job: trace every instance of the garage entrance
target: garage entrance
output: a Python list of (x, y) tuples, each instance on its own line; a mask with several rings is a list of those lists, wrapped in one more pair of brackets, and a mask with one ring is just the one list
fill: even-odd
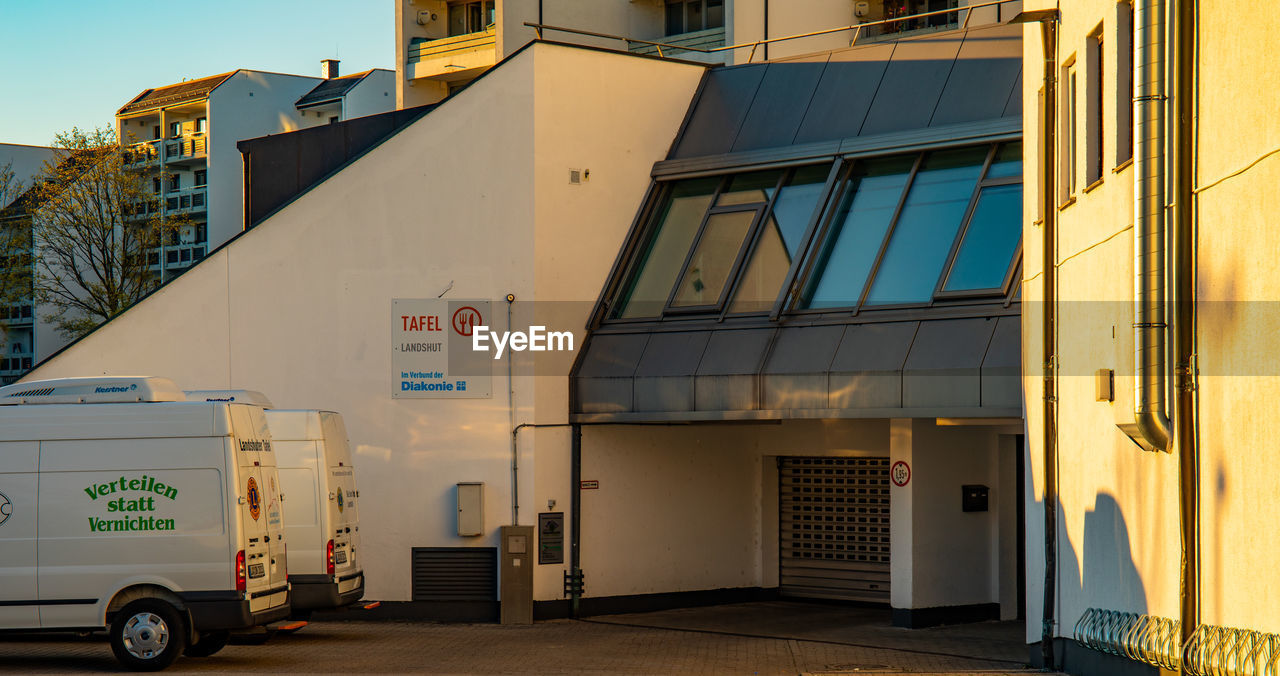
[(889, 457), (779, 457), (778, 461), (779, 477), (780, 594), (790, 597), (831, 599), (888, 603), (890, 599), (890, 530)]

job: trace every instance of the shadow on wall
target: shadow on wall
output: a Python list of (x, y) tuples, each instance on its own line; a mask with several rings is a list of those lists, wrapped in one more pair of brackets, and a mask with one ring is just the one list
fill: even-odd
[[(1059, 527), (1056, 616), (1059, 634), (1070, 640), (1077, 622), (1088, 608), (1147, 614), (1149, 607), (1145, 586), (1133, 559), (1127, 523), (1115, 498), (1105, 492), (1096, 495), (1094, 507), (1085, 512), (1082, 554), (1078, 554), (1076, 546), (1062, 530), (1065, 508), (1059, 500)], [(1156, 673), (1152, 667), (1096, 652), (1060, 637), (1055, 643), (1055, 668), (1071, 674)], [(1036, 501), (1030, 514), (1043, 514), (1043, 501)], [(1032, 649), (1033, 663), (1039, 663), (1040, 650)], [(1043, 607), (1037, 598), (1035, 606)], [(1033, 623), (1040, 618), (1028, 618)]]

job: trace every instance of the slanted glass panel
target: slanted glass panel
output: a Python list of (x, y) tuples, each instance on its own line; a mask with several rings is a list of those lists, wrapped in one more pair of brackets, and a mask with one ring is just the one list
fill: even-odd
[(1017, 252), (1021, 233), (1022, 185), (1012, 184), (983, 188), (944, 287), (945, 292), (1002, 288), (1010, 266)]
[(797, 169), (786, 186), (782, 188), (762, 228), (730, 307), (730, 312), (757, 312), (771, 310), (800, 245), (817, 205), (831, 167), (825, 164)]
[(624, 318), (656, 317), (660, 315), (674, 284), (719, 182), (718, 177), (677, 182), (672, 188), (666, 204), (660, 212), (658, 228), (640, 262), (629, 287), (620, 299), (615, 317)]
[(933, 152), (927, 155), (911, 186), (883, 259), (872, 281), (867, 303), (873, 305), (929, 303), (971, 199), (989, 147), (981, 147)]
[(802, 297), (800, 306), (806, 308), (852, 307), (856, 306), (890, 224), (917, 154), (860, 162), (857, 166), (832, 222), (831, 229), (818, 253), (811, 277), (811, 281)]
[(998, 149), (991, 165), (988, 170), (985, 178), (990, 179), (995, 178), (1018, 177), (1022, 176), (1022, 142), (1003, 143)]
[(710, 216), (677, 289), (672, 303), (672, 307), (687, 307), (708, 306), (717, 304), (757, 212), (753, 210), (714, 214)]
[(717, 199), (716, 207), (767, 202), (772, 196), (782, 172), (778, 170), (741, 174), (733, 178), (727, 190)]

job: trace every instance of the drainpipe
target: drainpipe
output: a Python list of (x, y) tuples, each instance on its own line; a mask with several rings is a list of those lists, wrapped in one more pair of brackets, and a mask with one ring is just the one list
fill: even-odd
[(1044, 296), (1043, 321), (1043, 407), (1045, 483), (1044, 498), (1045, 533), (1045, 565), (1041, 645), (1043, 668), (1056, 669), (1054, 644), (1056, 609), (1057, 517), (1057, 441), (1056, 380), (1056, 203), (1056, 114), (1057, 100), (1056, 87), (1057, 65), (1056, 61), (1057, 23), (1055, 18), (1041, 21), (1044, 64), (1044, 96), (1041, 132), (1044, 136), (1041, 192), (1043, 223), (1042, 259)]
[(1135, 0), (1135, 91), (1134, 278), (1135, 316), (1134, 328), (1135, 402), (1135, 420), (1139, 437), (1156, 450), (1163, 451), (1170, 447), (1170, 420), (1166, 412), (1167, 369), (1166, 342), (1166, 234), (1164, 150), (1166, 125), (1165, 32), (1164, 0)]
[[(581, 574), (581, 425), (574, 423), (571, 427), (571, 491), (572, 495), (570, 519), (570, 574), (572, 579), (577, 580)], [(581, 592), (576, 584), (571, 593), (570, 616), (577, 619), (580, 615)]]
[(1200, 582), (1199, 577), (1199, 460), (1196, 434), (1195, 303), (1195, 277), (1194, 128), (1195, 44), (1197, 9), (1195, 0), (1180, 0), (1174, 4), (1173, 28), (1174, 64), (1173, 148), (1174, 238), (1173, 251), (1175, 327), (1174, 338), (1178, 380), (1175, 415), (1177, 444), (1179, 456), (1179, 488), (1181, 539), (1181, 572), (1180, 619), (1182, 645), (1186, 645), (1199, 623)]

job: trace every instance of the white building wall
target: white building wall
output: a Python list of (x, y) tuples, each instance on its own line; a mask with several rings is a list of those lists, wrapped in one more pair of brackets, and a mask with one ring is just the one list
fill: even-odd
[[(1056, 57), (1060, 67), (1075, 62), (1078, 88), (1075, 104), (1080, 120), (1076, 138), (1077, 175), (1075, 196), (1055, 195), (1058, 329), (1057, 398), (1058, 458), (1056, 636), (1069, 638), (1078, 619), (1090, 607), (1178, 618), (1179, 578), (1178, 462), (1176, 454), (1144, 452), (1116, 426), (1134, 422), (1133, 335), (1133, 166), (1116, 157), (1118, 110), (1128, 111), (1116, 90), (1119, 55), (1116, 28), (1118, 3), (1108, 0), (1083, 0), (1063, 6)], [(1023, 35), (1025, 72), (1023, 77), (1024, 151), (1023, 326), (1024, 397), (1027, 416), (1027, 591), (1027, 643), (1041, 640), (1044, 596), (1045, 431), (1043, 393), (1044, 244), (1038, 171), (1043, 136), (1040, 119), (1044, 56), (1039, 24), (1029, 24)], [(1103, 30), (1103, 95), (1104, 164), (1101, 180), (1090, 186), (1085, 169), (1090, 148), (1087, 117), (1089, 89), (1086, 38), (1100, 26)], [(1114, 401), (1096, 401), (1095, 374), (1100, 369), (1114, 370)], [(1058, 157), (1061, 161), (1065, 89), (1060, 88)], [(1053, 2), (1025, 2), (1027, 10), (1055, 7)]]
[[(390, 374), (392, 298), (435, 298), (492, 299), (497, 310), (508, 292), (523, 300), (585, 297), (599, 289), (644, 192), (652, 164), (665, 155), (700, 79), (703, 68), (553, 46), (540, 46), (485, 76), (467, 91), (380, 145), (169, 285), (36, 371), (29, 379), (103, 373), (162, 373), (186, 387), (230, 387), (262, 390), (280, 406), (335, 409), (344, 415), (355, 453), (369, 598), (401, 601), (410, 599), (409, 557), (412, 546), (497, 546), (496, 528), (510, 522), (512, 473), (506, 374), (496, 370), (490, 399), (393, 399)], [(520, 523), (531, 524), (549, 497), (568, 510), (567, 431), (551, 427), (521, 438)], [(566, 421), (565, 385), (534, 385), (531, 378), (516, 378), (517, 421)], [(454, 483), (486, 482), (486, 536), (466, 539), (456, 536)], [(564, 165), (582, 160), (594, 163), (591, 182), (571, 201)], [(539, 572), (535, 598), (560, 599), (560, 568)], [(539, 276), (545, 259), (565, 255), (577, 262)], [(574, 328), (584, 325), (587, 304), (581, 304)], [(558, 112), (571, 102), (576, 115), (567, 119)]]
[(348, 91), (344, 97), (343, 108), (344, 120), (367, 116), (390, 111), (395, 109), (395, 72), (376, 68)]
[(296, 101), (319, 83), (319, 78), (244, 70), (239, 70), (209, 94), (208, 111), (208, 145), (207, 176), (208, 222), (207, 233), (209, 249), (215, 248), (243, 230), (243, 172), (242, 159), (236, 145), (240, 140), (297, 130), (301, 125), (301, 118), (295, 106)]
[[(24, 187), (30, 187), (32, 178), (41, 171), (45, 162), (53, 160), (54, 156), (54, 149), (50, 147), (16, 144), (0, 143), (0, 169), (7, 167), (12, 171), (14, 180)], [(8, 196), (15, 200), (21, 193)], [(5, 203), (0, 203), (0, 208), (8, 205)]]

